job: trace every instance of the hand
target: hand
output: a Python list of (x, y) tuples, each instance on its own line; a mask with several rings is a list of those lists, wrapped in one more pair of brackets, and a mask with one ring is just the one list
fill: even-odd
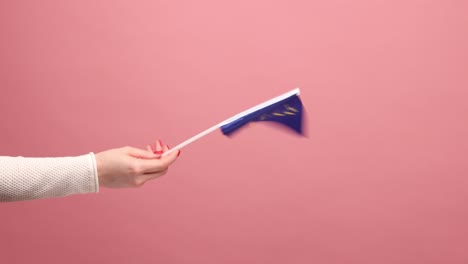
[(175, 152), (165, 157), (161, 157), (161, 154), (168, 150), (168, 146), (162, 147), (160, 144), (160, 140), (156, 144), (156, 149), (160, 152), (154, 151), (158, 154), (152, 153), (154, 152), (131, 147), (126, 147), (104, 151), (96, 154), (96, 159), (99, 182), (100, 186), (111, 188), (140, 187), (148, 181), (166, 174), (169, 166), (176, 160), (179, 153), (181, 152)]

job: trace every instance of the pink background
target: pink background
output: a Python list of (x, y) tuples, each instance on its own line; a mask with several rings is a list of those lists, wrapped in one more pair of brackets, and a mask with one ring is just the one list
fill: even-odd
[(338, 263), (468, 263), (468, 257), (468, 2), (463, 0), (375, 1), (371, 0), (327, 1), (206, 0), (193, 1), (33, 0), (27, 1), (0, 1), (0, 99), (1, 123), (0, 156), (58, 156), (79, 155), (127, 145), (142, 147), (158, 138), (173, 146), (200, 131), (246, 108), (297, 87), (302, 89), (302, 99), (307, 110), (309, 138), (301, 138), (264, 124), (253, 124), (231, 139), (218, 132), (187, 147), (168, 175), (139, 189), (117, 190), (102, 189), (99, 194), (79, 195), (64, 198), (0, 204), (0, 262), (5, 263)]

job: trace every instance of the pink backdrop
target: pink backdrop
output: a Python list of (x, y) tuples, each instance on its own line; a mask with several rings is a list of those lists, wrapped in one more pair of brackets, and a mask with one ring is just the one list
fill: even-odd
[(1, 124), (0, 155), (43, 156), (79, 155), (127, 145), (142, 147), (159, 137), (172, 146), (232, 114), (299, 86), (308, 115), (309, 138), (301, 138), (263, 124), (254, 124), (231, 139), (218, 132), (187, 147), (168, 175), (139, 189), (103, 190), (97, 194), (16, 203), (0, 204), (0, 262), (5, 263), (322, 263), (468, 263), (468, 257), (468, 90), (468, 2), (461, 0), (377, 1), (369, 0), (293, 1), (239, 0), (159, 1), (89, 0), (83, 1), (0, 1), (0, 98)]

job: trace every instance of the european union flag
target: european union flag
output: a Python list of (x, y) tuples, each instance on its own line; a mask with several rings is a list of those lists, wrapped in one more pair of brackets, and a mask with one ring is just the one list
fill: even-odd
[(299, 88), (298, 88), (260, 104), (240, 113), (224, 121), (201, 132), (176, 146), (162, 155), (165, 156), (184, 147), (193, 142), (221, 128), (223, 135), (229, 135), (239, 129), (247, 123), (252, 122), (270, 121), (279, 123), (293, 130), (299, 134), (303, 134), (303, 130), (302, 126), (303, 122), (303, 106), (299, 96)]
[(222, 134), (229, 135), (250, 122), (267, 121), (277, 122), (287, 127), (292, 129), (299, 134), (303, 133), (302, 129), (303, 113), (303, 105), (297, 93), (277, 102), (272, 103), (239, 117), (221, 126)]

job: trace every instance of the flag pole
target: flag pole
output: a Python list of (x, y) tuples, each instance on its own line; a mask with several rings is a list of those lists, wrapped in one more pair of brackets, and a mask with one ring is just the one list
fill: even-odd
[(300, 88), (295, 88), (295, 89), (264, 102), (246, 110), (227, 119), (214, 126), (213, 126), (206, 130), (198, 134), (183, 142), (166, 152), (162, 154), (162, 158), (174, 152), (179, 150), (186, 146), (203, 137), (215, 131), (225, 125), (236, 120), (241, 117), (249, 114), (259, 110), (263, 108), (278, 102), (290, 97), (294, 95), (300, 95)]
[(179, 150), (186, 146), (203, 137), (215, 131), (222, 126), (221, 123), (220, 123), (202, 132), (183, 142), (166, 152), (162, 154), (162, 157), (164, 157), (170, 154), (175, 151)]

